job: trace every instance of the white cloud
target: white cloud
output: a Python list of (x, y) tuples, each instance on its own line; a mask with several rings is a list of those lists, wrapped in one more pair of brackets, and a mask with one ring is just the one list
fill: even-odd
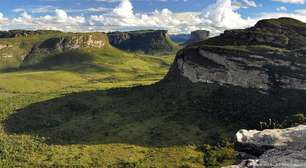
[(279, 11), (287, 11), (287, 8), (284, 6), (279, 6), (281, 7), (277, 7), (276, 10)]
[(116, 15), (120, 17), (124, 17), (129, 18), (134, 17), (133, 8), (133, 7), (130, 1), (128, 0), (122, 0), (122, 1), (119, 5), (119, 6), (114, 9), (113, 12)]
[[(89, 20), (92, 29), (100, 30), (102, 26), (106, 30), (123, 30), (144, 29), (148, 28), (155, 29), (167, 29), (172, 33), (176, 33), (189, 32), (198, 29), (206, 29), (210, 30), (214, 34), (222, 32), (224, 29), (235, 28), (239, 28), (246, 27), (251, 25), (255, 22), (250, 19), (243, 19), (240, 14), (236, 11), (238, 8), (232, 4), (231, 0), (217, 0), (215, 4), (211, 5), (206, 9), (201, 12), (194, 12), (174, 13), (168, 9), (156, 10), (150, 13), (134, 13), (132, 3), (128, 0), (122, 0), (120, 4), (110, 13), (101, 15), (92, 15)], [(244, 1), (250, 3), (252, 1)]]
[[(139, 29), (165, 29), (170, 31), (170, 33), (184, 33), (199, 29), (205, 29), (211, 31), (213, 35), (220, 33), (226, 29), (232, 29), (243, 28), (251, 26), (261, 19), (281, 17), (292, 17), (306, 22), (306, 10), (298, 10), (291, 13), (287, 13), (284, 7), (279, 7), (275, 13), (262, 13), (255, 17), (251, 18), (245, 18), (240, 14), (238, 9), (249, 7), (258, 7), (259, 5), (252, 0), (216, 0), (215, 3), (198, 12), (174, 12), (168, 9), (156, 10), (152, 12), (141, 13), (137, 13), (133, 10), (133, 6), (130, 0), (104, 0), (103, 1), (120, 2), (117, 6), (111, 10), (100, 7), (90, 8), (93, 11), (98, 12), (97, 14), (85, 15), (85, 16), (81, 14), (72, 16), (70, 12), (74, 12), (76, 13), (89, 11), (86, 9), (81, 9), (77, 11), (58, 9), (53, 9), (49, 6), (47, 15), (32, 15), (24, 10), (16, 9), (20, 14), (18, 17), (10, 19), (7, 18), (0, 12), (0, 29), (14, 29), (18, 28), (37, 29), (53, 29), (67, 31), (125, 31)], [(241, 5), (236, 5), (238, 1)]]
[(305, 0), (272, 0), (272, 1), (285, 3), (298, 4), (304, 4), (305, 2)]
[(241, 16), (236, 10), (235, 6), (233, 6), (231, 0), (217, 0), (215, 4), (210, 5), (208, 8), (203, 10), (202, 13), (202, 18), (204, 22), (206, 22), (211, 25), (217, 27), (230, 29), (247, 27), (253, 24), (254, 24), (254, 20), (241, 18)]

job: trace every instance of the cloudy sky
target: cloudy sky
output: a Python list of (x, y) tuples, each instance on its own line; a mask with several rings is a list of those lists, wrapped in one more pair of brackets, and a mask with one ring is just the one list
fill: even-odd
[(0, 30), (17, 29), (52, 29), (66, 31), (123, 31), (141, 29), (166, 29), (173, 33), (186, 33), (198, 29), (205, 29), (210, 30), (213, 34), (217, 34), (227, 29), (245, 28), (254, 25), (258, 20), (267, 18), (288, 17), (292, 17), (300, 20), (306, 22), (306, 7), (305, 0), (1, 0), (0, 13)]

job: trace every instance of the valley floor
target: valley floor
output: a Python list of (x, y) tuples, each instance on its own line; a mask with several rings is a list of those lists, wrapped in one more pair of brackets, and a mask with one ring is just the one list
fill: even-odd
[[(167, 125), (162, 119), (154, 118), (150, 122), (134, 121), (130, 123), (123, 123), (124, 128), (118, 125), (124, 116), (122, 113), (127, 109), (122, 109), (118, 114), (109, 107), (107, 102), (116, 102), (112, 99), (118, 99), (116, 110), (120, 109), (120, 97), (115, 97), (107, 93), (109, 89), (120, 88), (128, 88), (140, 85), (149, 85), (158, 81), (166, 74), (174, 56), (156, 57), (145, 57), (137, 60), (124, 60), (125, 69), (121, 69), (120, 64), (111, 68), (121, 70), (112, 73), (100, 71), (84, 72), (61, 70), (27, 70), (11, 72), (0, 72), (0, 167), (10, 168), (21, 167), (203, 167), (203, 153), (196, 149), (196, 145), (176, 144), (162, 146), (149, 142), (152, 138), (141, 137), (144, 131), (152, 130), (156, 124)], [(89, 103), (93, 106), (109, 108), (109, 112), (95, 116), (95, 111), (86, 111), (86, 107), (78, 106), (82, 100), (74, 100), (74, 94), (85, 96)], [(67, 114), (66, 118), (57, 117), (61, 112), (65, 113), (65, 108), (70, 108), (73, 114)], [(69, 106), (52, 107), (66, 101), (71, 101)], [(90, 123), (88, 127), (79, 125)], [(82, 115), (79, 118), (70, 115)], [(38, 127), (46, 128), (40, 131)], [(90, 101), (91, 98), (100, 100)], [(52, 124), (59, 124), (58, 128)], [(54, 113), (51, 117), (47, 114)], [(75, 130), (81, 128), (84, 130)], [(90, 135), (85, 132), (89, 131)]]

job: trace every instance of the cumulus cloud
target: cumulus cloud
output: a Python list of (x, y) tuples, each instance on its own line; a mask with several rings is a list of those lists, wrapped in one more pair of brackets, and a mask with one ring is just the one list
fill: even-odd
[[(233, 5), (231, 0), (217, 0), (215, 4), (211, 5), (207, 8), (200, 12), (192, 12), (174, 13), (168, 9), (156, 10), (152, 12), (148, 13), (134, 13), (132, 3), (128, 0), (122, 0), (120, 4), (110, 13), (106, 15), (94, 15), (90, 17), (90, 24), (92, 27), (92, 29), (98, 29), (102, 27), (106, 30), (124, 30), (143, 29), (147, 28), (156, 29), (167, 29), (172, 33), (176, 33), (189, 32), (198, 29), (206, 29), (210, 30), (214, 34), (220, 33), (225, 29), (239, 28), (246, 27), (251, 25), (255, 22), (250, 19), (246, 19), (242, 18), (240, 14), (236, 10), (238, 9), (237, 6)], [(251, 3), (251, 1), (242, 1)]]
[(203, 21), (208, 23), (213, 26), (223, 28), (233, 29), (236, 28), (241, 28), (249, 26), (253, 24), (254, 24), (254, 20), (250, 19), (245, 19), (236, 11), (237, 9), (234, 5), (233, 7), (231, 0), (217, 0), (215, 4), (210, 5), (208, 8), (203, 10), (202, 13), (201, 17)]
[(72, 31), (78, 31), (82, 30), (81, 28), (86, 22), (86, 21), (85, 17), (81, 16), (73, 16), (75, 17), (69, 16), (66, 12), (66, 11), (60, 9), (56, 9), (53, 15), (47, 15), (38, 17), (34, 17), (25, 11), (22, 12), (19, 17), (18, 17), (11, 19), (4, 18), (0, 13), (0, 22), (1, 24), (1, 20), (5, 20), (5, 24), (0, 28), (5, 29), (49, 29), (53, 30)]
[[(103, 10), (106, 8), (98, 7), (94, 9), (99, 9), (96, 14), (82, 15), (82, 14), (70, 16), (72, 10), (54, 9), (44, 15), (32, 15), (23, 10), (17, 10), (20, 12), (20, 16), (10, 19), (7, 18), (0, 12), (0, 19), (1, 29), (14, 29), (18, 28), (37, 29), (53, 29), (67, 31), (124, 31), (140, 29), (165, 29), (170, 31), (170, 33), (185, 33), (199, 29), (205, 29), (211, 31), (213, 35), (221, 33), (226, 29), (235, 29), (248, 27), (254, 25), (259, 19), (282, 17), (291, 17), (306, 21), (306, 10), (299, 10), (289, 13), (285, 12), (285, 8), (280, 8), (274, 13), (262, 13), (254, 18), (246, 18), (239, 14), (239, 9), (253, 7), (258, 7), (254, 0), (217, 0), (206, 8), (198, 12), (174, 12), (166, 8), (164, 9), (152, 11), (153, 12), (139, 13), (135, 12), (131, 0), (100, 0), (98, 1), (119, 2), (119, 4), (114, 8), (110, 10)], [(78, 12), (85, 12), (85, 10), (80, 11)], [(278, 0), (282, 2), (286, 0)]]

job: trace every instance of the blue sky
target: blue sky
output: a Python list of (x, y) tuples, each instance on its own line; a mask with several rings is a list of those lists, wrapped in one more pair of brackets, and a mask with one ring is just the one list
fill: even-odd
[(157, 29), (166, 29), (173, 33), (182, 33), (191, 31), (197, 29), (207, 29), (215, 33), (219, 33), (226, 29), (241, 28), (251, 26), (261, 19), (277, 17), (292, 17), (306, 22), (306, 5), (303, 0), (1, 0), (0, 13), (0, 30), (21, 28), (28, 29), (56, 29), (66, 31), (104, 31), (144, 29), (148, 28)]

